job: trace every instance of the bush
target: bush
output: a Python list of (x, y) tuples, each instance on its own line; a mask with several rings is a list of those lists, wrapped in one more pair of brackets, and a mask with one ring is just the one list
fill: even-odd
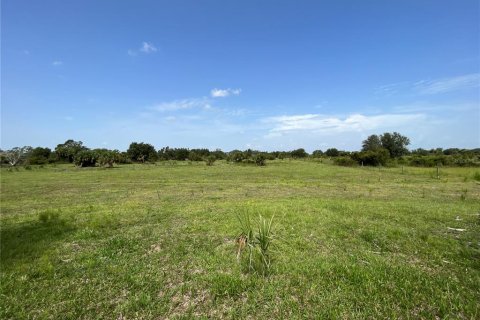
[(74, 162), (76, 166), (83, 167), (94, 167), (96, 163), (98, 158), (97, 154), (93, 151), (89, 150), (85, 150), (79, 152), (75, 155)]
[(232, 151), (228, 156), (227, 160), (233, 162), (238, 163), (242, 162), (246, 158), (243, 152), (239, 151)]
[(200, 161), (204, 160), (204, 159), (200, 153), (194, 151), (190, 151), (188, 157), (189, 160), (192, 161)]
[(477, 181), (480, 181), (480, 171), (479, 173), (478, 171), (473, 174), (473, 179)]
[(113, 165), (119, 161), (121, 156), (119, 152), (116, 150), (113, 151), (109, 150), (102, 150), (104, 149), (96, 151), (96, 152), (98, 156), (98, 163), (102, 166), (113, 167)]
[(211, 156), (208, 156), (205, 160), (207, 166), (212, 166), (216, 160), (216, 157), (213, 155), (209, 155)]
[(334, 164), (341, 166), (356, 166), (357, 164), (357, 162), (351, 158), (349, 157), (336, 157), (334, 160)]
[(258, 166), (265, 166), (266, 164), (266, 157), (262, 154), (256, 154), (253, 158), (254, 163)]
[(385, 166), (390, 157), (389, 152), (388, 150), (381, 148), (377, 148), (379, 149), (360, 152), (356, 152), (352, 154), (352, 159), (356, 161), (359, 164), (376, 166), (381, 165)]

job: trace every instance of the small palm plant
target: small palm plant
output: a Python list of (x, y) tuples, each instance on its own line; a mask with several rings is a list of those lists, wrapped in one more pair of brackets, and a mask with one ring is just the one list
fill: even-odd
[(255, 226), (253, 224), (247, 211), (242, 215), (238, 215), (237, 217), (239, 221), (241, 232), (237, 240), (238, 249), (237, 254), (237, 260), (241, 260), (242, 254), (246, 249), (247, 253), (247, 257), (243, 260), (246, 261), (248, 272), (252, 272), (260, 274), (264, 276), (268, 275), (271, 270), (271, 265), (272, 261), (271, 254), (271, 247), (273, 239), (272, 227), (274, 218), (273, 216), (268, 220), (259, 214), (259, 216)]

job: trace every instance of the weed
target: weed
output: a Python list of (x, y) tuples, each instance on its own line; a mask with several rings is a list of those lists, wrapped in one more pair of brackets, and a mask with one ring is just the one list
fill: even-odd
[(247, 211), (242, 214), (237, 216), (240, 224), (241, 233), (237, 239), (238, 250), (237, 255), (237, 259), (240, 260), (242, 252), (246, 249), (248, 253), (246, 261), (249, 272), (253, 272), (265, 276), (267, 276), (271, 270), (271, 265), (272, 261), (271, 256), (271, 247), (273, 239), (272, 226), (274, 217), (272, 216), (268, 221), (261, 214), (256, 221), (254, 226)]
[(49, 209), (41, 212), (38, 214), (39, 220), (40, 221), (43, 223), (51, 223), (55, 222), (59, 220), (59, 215), (58, 211), (53, 210)]
[(477, 181), (480, 181), (480, 172), (478, 171), (476, 171), (473, 175), (473, 179)]

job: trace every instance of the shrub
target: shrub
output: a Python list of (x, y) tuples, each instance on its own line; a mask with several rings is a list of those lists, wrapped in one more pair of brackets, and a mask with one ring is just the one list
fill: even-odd
[(352, 159), (356, 161), (359, 164), (378, 166), (379, 165), (386, 165), (388, 160), (389, 160), (389, 154), (388, 150), (381, 148), (377, 148), (379, 149), (360, 152), (356, 152), (352, 154)]
[(479, 173), (478, 171), (473, 174), (473, 179), (477, 181), (480, 181), (480, 171)]
[(93, 151), (89, 150), (85, 150), (79, 152), (75, 155), (74, 162), (76, 166), (83, 167), (94, 167), (96, 163), (98, 157), (96, 153)]
[(266, 164), (266, 157), (262, 154), (256, 154), (253, 158), (254, 163), (258, 166), (265, 166)]
[(357, 162), (351, 158), (349, 157), (336, 157), (334, 160), (334, 164), (341, 166), (356, 166), (357, 164)]
[(188, 157), (189, 160), (192, 161), (200, 161), (204, 160), (204, 159), (200, 153), (194, 151), (190, 151)]
[(120, 154), (117, 150), (112, 151), (108, 150), (98, 150), (97, 152), (96, 150), (98, 157), (98, 163), (102, 166), (113, 167), (114, 163), (117, 163), (120, 159), (121, 155)]
[(211, 156), (208, 156), (205, 160), (207, 166), (212, 166), (216, 160), (216, 157), (213, 155), (209, 155)]
[(233, 162), (237, 163), (241, 162), (246, 158), (243, 152), (239, 151), (232, 151), (228, 156), (227, 160)]

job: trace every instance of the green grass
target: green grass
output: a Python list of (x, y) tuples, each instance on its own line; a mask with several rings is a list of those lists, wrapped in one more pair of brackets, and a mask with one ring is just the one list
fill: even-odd
[[(442, 168), (437, 180), (435, 168), (394, 168), (345, 168), (317, 162), (284, 160), (268, 162), (266, 167), (231, 165), (220, 161), (209, 167), (202, 163), (168, 162), (151, 165), (126, 165), (111, 169), (92, 168), (79, 169), (66, 165), (41, 168), (32, 166), (31, 170), (1, 170), (1, 238), (0, 319), (125, 319), (199, 318), (364, 319), (426, 318), (480, 319), (480, 186), (477, 177), (478, 168)], [(267, 218), (274, 216), (275, 239), (271, 254), (271, 269), (267, 277), (245, 272), (236, 258), (235, 240), (241, 231), (237, 215), (245, 210)], [(458, 232), (447, 228), (466, 229)]]

